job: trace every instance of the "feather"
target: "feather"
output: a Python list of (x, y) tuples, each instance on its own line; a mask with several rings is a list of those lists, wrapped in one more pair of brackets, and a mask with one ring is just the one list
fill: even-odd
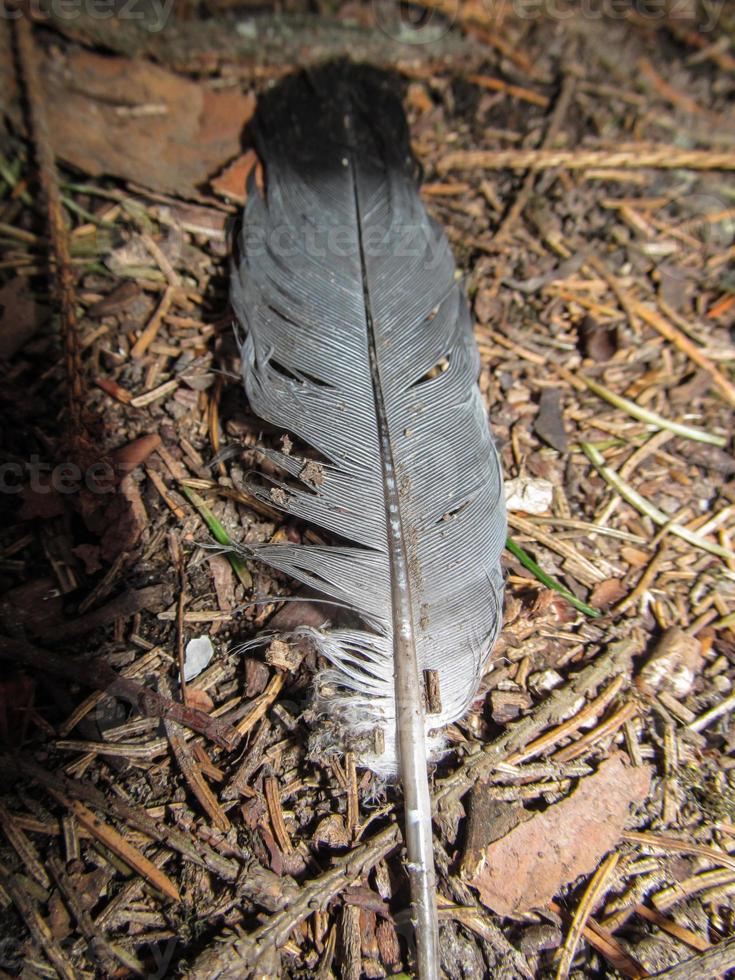
[[(431, 859), (431, 827), (426, 762), (442, 752), (441, 728), (463, 716), (472, 702), (500, 625), (503, 581), (499, 562), (506, 528), (500, 467), (477, 382), (480, 367), (469, 311), (446, 238), (420, 201), (406, 120), (392, 81), (377, 71), (341, 63), (286, 79), (262, 98), (256, 120), (256, 143), (265, 174), (265, 194), (250, 188), (232, 286), (233, 305), (242, 331), (243, 382), (253, 411), (308, 447), (308, 456), (264, 450), (284, 475), (270, 484), (254, 481), (250, 490), (262, 499), (330, 534), (334, 545), (249, 545), (250, 554), (354, 612), (357, 624), (328, 631), (307, 630), (330, 667), (317, 679), (321, 707), (350, 734), (362, 764), (388, 777), (400, 771), (405, 798), (409, 865)], [(433, 865), (412, 877), (414, 905), (433, 901)], [(439, 703), (425, 707), (424, 677), (438, 680)]]

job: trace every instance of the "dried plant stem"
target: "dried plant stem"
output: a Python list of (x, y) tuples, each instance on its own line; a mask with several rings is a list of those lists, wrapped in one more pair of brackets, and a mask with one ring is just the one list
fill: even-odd
[(60, 326), (68, 390), (68, 431), (70, 446), (77, 456), (81, 456), (85, 432), (83, 413), (85, 391), (82, 369), (81, 348), (76, 309), (76, 290), (70, 255), (68, 230), (66, 224), (55, 159), (50, 137), (42, 84), (30, 21), (22, 14), (15, 21), (18, 58), (30, 115), (30, 125), (39, 172), (40, 183), (47, 213), (56, 295), (60, 318)]
[(587, 443), (580, 443), (581, 447), (605, 481), (628, 503), (647, 516), (655, 523), (689, 543), (710, 553), (729, 560), (735, 560), (735, 552), (723, 547), (680, 525), (671, 521), (667, 515), (652, 504), (621, 478), (619, 474), (606, 465), (604, 458), (594, 445)]
[(598, 382), (583, 375), (577, 375), (591, 391), (636, 419), (661, 429), (665, 429), (675, 434), (691, 440), (709, 444), (722, 448), (727, 446), (728, 439), (694, 427), (671, 421), (648, 409), (643, 408), (633, 401), (616, 394)]

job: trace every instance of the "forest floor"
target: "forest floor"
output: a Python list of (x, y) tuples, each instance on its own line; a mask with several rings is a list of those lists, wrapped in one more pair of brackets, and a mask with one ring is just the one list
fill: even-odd
[[(686, 16), (662, 16), (661, 4), (630, 3), (619, 16), (544, 16), (540, 5), (433, 0), (402, 26), (385, 5), (351, 3), (318, 17), (294, 6), (282, 18), (263, 10), (257, 23), (233, 3), (181, 4), (166, 24), (94, 17), (35, 14), (34, 32), (0, 20), (0, 353), (3, 360), (1, 466), (6, 520), (0, 540), (0, 763), (0, 977), (387, 977), (411, 973), (400, 793), (343, 757), (321, 752), (310, 697), (316, 654), (280, 642), (242, 649), (258, 633), (324, 621), (322, 607), (261, 598), (294, 594), (294, 585), (264, 568), (201, 547), (223, 533), (235, 541), (313, 540), (313, 533), (252, 498), (245, 482), (260, 447), (281, 437), (248, 412), (228, 300), (230, 240), (257, 157), (242, 136), (262, 88), (278, 75), (325, 57), (359, 53), (400, 72), (427, 206), (445, 228), (466, 281), (482, 360), (481, 384), (508, 482), (510, 538), (503, 633), (471, 713), (449, 731), (451, 751), (432, 774), (443, 971), (448, 978), (716, 976), (735, 968), (735, 465), (732, 442), (735, 395), (735, 57), (733, 24), (689, 3)], [(60, 198), (52, 233), (38, 177), (55, 182), (41, 155), (49, 146), (58, 157)], [(182, 684), (196, 648), (213, 653), (201, 671)], [(66, 306), (55, 288), (69, 271)], [(68, 227), (69, 261), (57, 251)]]

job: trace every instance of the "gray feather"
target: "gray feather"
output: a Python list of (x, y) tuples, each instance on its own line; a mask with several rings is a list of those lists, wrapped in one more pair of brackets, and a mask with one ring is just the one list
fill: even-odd
[(270, 451), (285, 476), (274, 488), (254, 483), (252, 492), (340, 540), (335, 546), (263, 545), (252, 548), (255, 557), (356, 611), (364, 628), (313, 634), (331, 668), (321, 683), (332, 691), (325, 707), (359, 737), (382, 727), (386, 750), (377, 755), (370, 741), (360, 750), (361, 762), (387, 774), (397, 767), (394, 640), (397, 566), (391, 550), (402, 550), (407, 577), (405, 587), (419, 670), (438, 671), (442, 710), (426, 719), (428, 746), (438, 752), (442, 741), (434, 732), (467, 712), (500, 625), (502, 594), (500, 559), (506, 528), (500, 468), (477, 383), (480, 366), (469, 313), (445, 235), (424, 210), (415, 181), (405, 120), (399, 102), (382, 80), (368, 72), (335, 65), (320, 72), (287, 80), (266, 96), (258, 115), (258, 150), (265, 167), (266, 195), (250, 189), (233, 286), (233, 304), (243, 331), (242, 358), (245, 387), (253, 411), (306, 443), (321, 461), (320, 482), (309, 481), (302, 459)]

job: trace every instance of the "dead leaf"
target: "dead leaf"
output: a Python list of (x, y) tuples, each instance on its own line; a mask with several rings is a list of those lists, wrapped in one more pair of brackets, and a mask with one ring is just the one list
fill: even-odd
[(154, 189), (181, 196), (194, 195), (221, 166), (240, 151), (240, 137), (255, 108), (255, 97), (231, 88), (216, 91), (146, 61), (104, 56), (79, 49), (45, 61), (44, 76), (52, 143), (57, 156), (91, 176), (110, 174)]
[[(627, 767), (619, 754), (602, 762), (596, 773), (583, 779), (570, 797), (540, 813), (535, 813), (497, 839), (492, 823), (484, 830), (478, 821), (478, 831), (469, 837), (462, 867), (463, 877), (477, 890), (484, 905), (501, 915), (515, 915), (533, 908), (543, 907), (567, 884), (581, 875), (591, 873), (602, 858), (619, 840), (627, 819), (630, 805), (642, 802), (648, 794), (651, 777), (651, 767)], [(474, 793), (482, 793), (483, 784), (479, 784)], [(522, 819), (522, 815), (515, 811), (511, 817)]]

